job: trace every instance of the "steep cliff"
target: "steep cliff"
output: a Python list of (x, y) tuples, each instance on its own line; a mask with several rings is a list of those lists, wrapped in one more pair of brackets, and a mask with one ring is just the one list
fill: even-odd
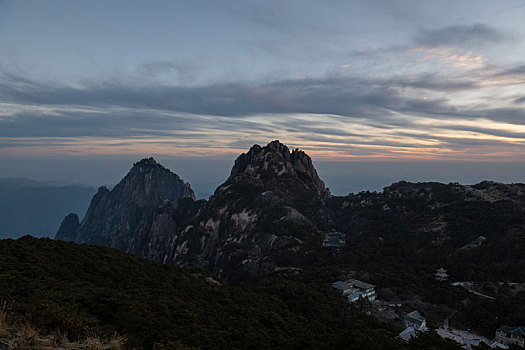
[(290, 151), (286, 146), (278, 141), (274, 141), (263, 147), (255, 144), (248, 152), (238, 157), (227, 181), (218, 188), (207, 204), (200, 212), (181, 232), (172, 245), (169, 261), (181, 264), (193, 264), (207, 269), (221, 276), (256, 276), (282, 269), (298, 267), (313, 262), (318, 258), (315, 252), (320, 249), (324, 233), (331, 228), (331, 220), (325, 201), (330, 198), (330, 192), (318, 176), (309, 156), (299, 150)]
[(331, 228), (332, 221), (325, 202), (332, 196), (317, 173), (309, 156), (298, 149), (291, 151), (277, 140), (264, 147), (255, 144), (247, 153), (238, 157), (226, 182), (219, 187), (209, 201), (196, 201), (190, 186), (151, 158), (136, 163), (126, 177), (111, 191), (104, 187), (100, 188), (94, 197), (85, 217), (75, 230), (72, 216), (67, 217), (55, 238), (78, 242), (109, 246), (127, 252), (168, 263), (199, 266), (225, 277), (257, 276), (280, 269), (293, 268), (315, 261), (325, 233)]
[[(473, 260), (517, 266), (522, 263), (525, 196), (525, 184), (506, 185), (487, 181), (470, 187), (456, 184), (396, 182), (379, 193), (363, 192), (340, 197), (332, 197), (317, 173), (309, 156), (298, 149), (291, 151), (277, 140), (263, 147), (256, 145), (238, 157), (227, 180), (217, 189), (209, 201), (196, 201), (190, 186), (151, 158), (136, 163), (126, 177), (112, 190), (102, 187), (93, 198), (87, 214), (79, 225), (76, 215), (67, 216), (55, 238), (107, 246), (166, 263), (198, 266), (227, 279), (243, 279), (279, 271), (293, 271), (320, 261), (346, 254), (353, 257), (362, 252), (380, 251), (384, 245), (401, 256), (426, 254), (433, 257), (440, 266), (452, 258), (464, 266), (468, 256), (478, 256)], [(330, 231), (340, 231), (348, 244), (334, 248), (323, 247), (322, 243)], [(460, 248), (473, 242), (480, 236), (487, 238), (480, 247), (466, 252)]]
[(105, 187), (101, 187), (93, 198), (86, 214), (79, 227), (72, 234), (71, 230), (57, 232), (56, 238), (74, 241), (80, 243), (103, 245), (142, 256), (161, 260), (165, 253), (164, 243), (169, 240), (169, 236), (177, 230), (177, 223), (170, 217), (169, 221), (165, 219), (166, 213), (174, 214), (183, 207), (192, 207), (195, 197), (190, 185), (181, 180), (177, 175), (156, 162), (152, 157), (136, 163), (126, 176), (110, 191)]
[(80, 226), (79, 218), (77, 214), (73, 213), (69, 213), (63, 220), (60, 226), (58, 231), (56, 233), (55, 238), (57, 239), (69, 241), (74, 241), (76, 232)]

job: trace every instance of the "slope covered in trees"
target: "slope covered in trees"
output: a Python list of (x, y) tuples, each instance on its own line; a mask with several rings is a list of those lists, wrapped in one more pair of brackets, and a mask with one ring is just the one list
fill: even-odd
[(406, 346), (394, 340), (398, 329), (374, 320), (358, 307), (349, 309), (346, 301), (334, 292), (329, 284), (309, 282), (305, 279), (270, 277), (244, 284), (233, 286), (212, 279), (203, 271), (177, 267), (143, 259), (108, 248), (26, 237), (17, 240), (0, 240), (0, 295), (7, 300), (14, 301), (12, 309), (17, 315), (29, 315), (36, 324), (50, 331), (60, 329), (73, 339), (94, 333), (105, 337), (117, 332), (127, 339), (127, 347), (151, 348), (156, 344), (157, 348), (194, 347), (206, 349), (299, 348), (398, 348)]

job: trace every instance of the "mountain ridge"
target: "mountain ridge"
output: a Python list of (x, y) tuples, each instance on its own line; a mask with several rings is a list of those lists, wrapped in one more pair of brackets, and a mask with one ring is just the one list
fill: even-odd
[(77, 229), (73, 232), (63, 232), (55, 238), (74, 241), (80, 243), (87, 243), (110, 246), (120, 250), (140, 255), (144, 254), (142, 243), (148, 239), (149, 231), (154, 223), (154, 214), (160, 208), (171, 205), (176, 206), (179, 199), (188, 198), (195, 201), (195, 196), (189, 184), (185, 183), (180, 177), (156, 162), (153, 158), (146, 158), (134, 164), (128, 173), (111, 191), (104, 186), (100, 187), (93, 198), (85, 216)]
[(278, 141), (274, 141), (263, 147), (255, 145), (246, 153), (241, 155), (236, 159), (229, 178), (217, 188), (213, 195), (192, 222), (185, 227), (174, 241), (170, 258), (172, 262), (183, 264), (190, 263), (209, 270), (220, 276), (256, 276), (288, 267), (295, 267), (310, 262), (307, 245), (320, 243), (321, 231), (328, 229), (331, 219), (324, 200), (331, 196), (318, 176), (310, 158), (304, 152), (297, 150), (290, 152), (288, 147)]
[[(287, 146), (276, 140), (263, 147), (255, 145), (236, 159), (228, 179), (218, 187), (208, 201), (196, 201), (190, 186), (182, 181), (179, 177), (150, 158), (140, 160), (111, 192), (102, 186), (93, 198), (88, 212), (73, 236), (56, 236), (80, 243), (102, 244), (161, 262), (198, 266), (226, 279), (244, 279), (284, 270), (291, 270), (314, 264), (326, 257), (352, 248), (340, 248), (335, 251), (323, 248), (322, 243), (330, 232), (339, 231), (351, 238), (364, 230), (372, 234), (387, 223), (407, 219), (408, 229), (421, 231), (444, 220), (457, 220), (453, 217), (442, 219), (446, 206), (457, 207), (467, 215), (471, 215), (462, 203), (472, 203), (481, 211), (489, 210), (481, 203), (509, 203), (513, 211), (523, 212), (525, 207), (525, 184), (508, 185), (487, 181), (469, 186), (431, 182), (412, 183), (400, 181), (384, 188), (382, 193), (368, 191), (344, 196), (332, 196), (319, 177), (311, 159), (306, 153), (297, 149), (290, 151)], [(456, 236), (449, 242), (447, 228), (442, 228), (441, 236), (433, 239), (439, 241), (445, 239), (445, 246), (461, 242)], [(173, 180), (171, 188), (163, 179), (163, 175)], [(430, 250), (438, 248), (429, 246)]]

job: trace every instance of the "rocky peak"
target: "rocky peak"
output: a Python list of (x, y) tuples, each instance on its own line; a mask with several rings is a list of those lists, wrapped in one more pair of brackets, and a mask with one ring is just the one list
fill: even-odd
[(263, 147), (256, 145), (252, 146), (248, 152), (242, 154), (237, 158), (233, 167), (228, 181), (236, 182), (246, 180), (252, 182), (260, 182), (264, 187), (271, 182), (287, 177), (287, 178), (294, 177), (298, 179), (308, 187), (315, 189), (317, 193), (325, 197), (329, 197), (329, 191), (325, 187), (324, 183), (319, 177), (313, 165), (311, 158), (303, 151), (296, 149), (291, 152), (287, 146), (276, 140)]
[[(68, 228), (66, 234), (57, 234), (57, 238), (68, 239), (80, 242), (105, 245), (129, 252), (136, 252), (143, 248), (140, 240), (145, 240), (154, 219), (154, 215), (162, 208), (171, 203), (175, 208), (178, 201), (184, 199), (195, 200), (195, 196), (189, 184), (184, 182), (180, 177), (158, 163), (152, 158), (145, 158), (134, 164), (132, 168), (128, 173), (111, 191), (104, 187), (100, 187), (91, 202), (87, 212), (79, 227), (72, 234)], [(72, 218), (65, 218), (64, 223), (72, 222)]]
[(292, 150), (278, 141), (274, 141), (263, 147), (255, 145), (247, 152), (238, 157), (227, 181), (218, 188), (210, 200), (204, 203), (195, 202), (192, 189), (176, 175), (151, 158), (143, 159), (136, 163), (126, 176), (110, 191), (104, 187), (99, 189), (78, 229), (73, 234), (69, 230), (62, 236), (75, 241), (109, 246), (123, 251), (169, 263), (188, 264), (208, 269), (221, 276), (256, 276), (278, 270), (282, 267), (299, 266), (316, 259), (313, 255), (321, 245), (323, 233), (331, 228), (331, 213), (326, 203), (330, 193), (318, 176), (309, 156), (299, 149)]
[(77, 229), (78, 229), (80, 225), (78, 215), (74, 213), (69, 213), (63, 220), (58, 231), (57, 232), (55, 238), (58, 239), (70, 241), (74, 240), (75, 233)]
[(163, 166), (156, 162), (156, 160), (152, 157), (148, 158), (145, 158), (136, 163), (134, 163), (134, 167), (142, 168), (159, 166), (160, 167), (164, 168)]
[(138, 162), (134, 163), (133, 168), (129, 171), (132, 173), (139, 173), (150, 172), (156, 169), (165, 171), (171, 173), (171, 172), (162, 165), (157, 162), (153, 157), (149, 157), (151, 158), (146, 158), (142, 159)]
[(104, 187), (99, 189), (99, 194), (112, 197), (112, 201), (117, 201), (120, 207), (131, 203), (135, 206), (141, 207), (154, 208), (165, 201), (174, 201), (183, 198), (190, 198), (195, 200), (195, 196), (189, 184), (183, 181), (179, 176), (155, 161), (151, 156), (150, 158), (145, 158), (134, 164), (132, 168), (124, 178), (110, 191)]
[(110, 193), (123, 194), (125, 200), (129, 200), (140, 205), (147, 205), (148, 202), (162, 200), (170, 200), (188, 197), (195, 200), (195, 196), (189, 184), (181, 180), (179, 176), (173, 173), (168, 169), (156, 162), (154, 158), (145, 158), (134, 164), (133, 168), (129, 172), (124, 178)]
[(308, 260), (315, 259), (313, 252), (322, 244), (322, 233), (328, 230), (332, 221), (326, 200), (330, 195), (324, 184), (319, 178), (310, 158), (306, 153), (297, 149), (292, 151), (285, 145), (276, 140), (263, 147), (255, 145), (247, 152), (237, 158), (227, 181), (218, 188), (208, 202), (196, 215), (192, 223), (181, 231), (174, 242), (170, 261), (182, 264), (193, 264), (210, 270), (223, 277), (258, 276), (288, 266), (300, 266)]

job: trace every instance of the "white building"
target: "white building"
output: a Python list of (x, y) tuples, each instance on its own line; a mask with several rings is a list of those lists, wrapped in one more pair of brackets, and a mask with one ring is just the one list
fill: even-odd
[(506, 345), (516, 345), (521, 347), (525, 347), (525, 327), (515, 326), (510, 326), (502, 325), (496, 332), (496, 341)]
[(449, 275), (446, 272), (448, 271), (440, 267), (436, 272), (434, 275), (436, 279), (440, 281), (444, 281), (448, 279)]
[(376, 299), (375, 286), (371, 284), (358, 280), (351, 279), (346, 281), (339, 281), (332, 283), (332, 286), (342, 293), (343, 295), (347, 296), (348, 301), (351, 303), (361, 298), (366, 298), (371, 301)]
[(405, 327), (411, 327), (417, 330), (421, 330), (426, 329), (426, 321), (424, 317), (416, 310), (415, 310), (404, 316), (404, 319)]

